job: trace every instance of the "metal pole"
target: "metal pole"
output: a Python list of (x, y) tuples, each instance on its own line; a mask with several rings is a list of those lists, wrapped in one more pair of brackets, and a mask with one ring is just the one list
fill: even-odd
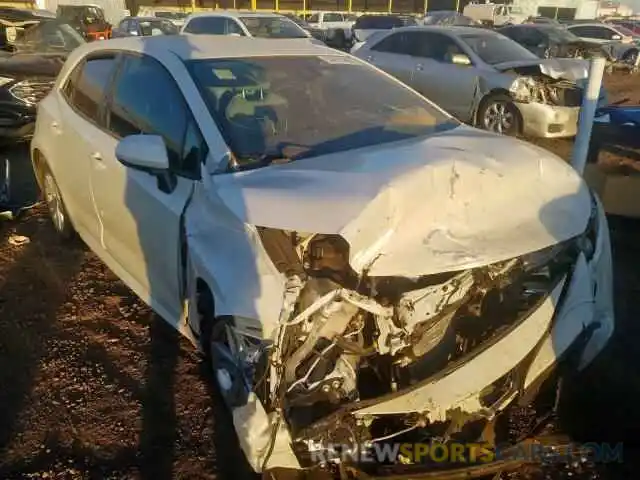
[(347, 9), (350, 14), (352, 11), (352, 0), (348, 0), (347, 3)]
[(424, 0), (424, 12), (425, 16), (428, 10), (428, 0)]
[(578, 131), (575, 140), (571, 163), (575, 170), (582, 175), (586, 164), (590, 142), (591, 133), (601, 87), (606, 60), (604, 57), (598, 57), (591, 60), (587, 85), (585, 89), (579, 116)]
[(388, 0), (388, 13), (391, 13), (392, 11), (393, 0)]
[(456, 0), (456, 12), (459, 12), (460, 2), (460, 0)]

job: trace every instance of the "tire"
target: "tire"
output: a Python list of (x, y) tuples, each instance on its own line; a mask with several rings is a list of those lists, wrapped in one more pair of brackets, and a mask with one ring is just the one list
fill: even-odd
[(628, 64), (633, 66), (636, 62), (639, 51), (635, 49), (633, 49), (626, 52), (625, 53), (623, 57), (623, 61)]
[[(243, 383), (240, 379), (243, 373), (239, 366), (230, 360), (239, 349), (229, 332), (233, 327), (232, 317), (215, 317), (214, 308), (214, 299), (209, 289), (205, 289), (198, 294), (197, 307), (200, 320), (202, 339), (202, 347), (207, 365), (229, 411), (235, 407), (242, 405), (246, 402), (248, 393), (243, 387)], [(228, 389), (222, 386), (228, 384)]]
[(505, 94), (492, 94), (483, 99), (478, 110), (477, 117), (477, 126), (482, 129), (496, 133), (512, 136), (516, 136), (520, 133), (521, 123), (520, 113), (511, 97)]
[(70, 219), (60, 191), (56, 181), (47, 165), (43, 163), (42, 170), (42, 194), (47, 206), (50, 217), (54, 228), (59, 237), (65, 240), (69, 240), (74, 237), (75, 232)]
[(206, 286), (198, 293), (196, 305), (200, 321), (201, 344), (205, 359), (207, 369), (211, 375), (211, 386), (217, 393), (219, 400), (214, 402), (218, 432), (223, 438), (226, 450), (225, 456), (231, 462), (225, 469), (229, 478), (236, 478), (257, 479), (257, 475), (251, 466), (243, 451), (233, 423), (231, 403), (242, 394), (237, 391), (231, 391), (223, 392), (217, 371), (216, 356), (211, 342), (219, 338), (231, 319), (223, 317), (216, 319), (213, 294)]

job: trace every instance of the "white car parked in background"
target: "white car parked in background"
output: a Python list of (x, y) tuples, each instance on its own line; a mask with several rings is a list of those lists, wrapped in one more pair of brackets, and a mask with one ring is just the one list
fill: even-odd
[[(151, 307), (204, 351), (214, 371), (249, 464), (257, 471), (278, 467), (297, 470), (316, 453), (332, 461), (330, 445), (350, 441), (344, 432), (355, 431), (360, 441), (376, 446), (389, 436), (395, 441), (438, 441), (451, 415), (457, 415), (453, 435), (470, 422), (484, 421), (483, 437), (514, 403), (529, 399), (561, 362), (575, 370), (588, 364), (608, 342), (614, 327), (609, 233), (602, 209), (576, 171), (550, 152), (517, 140), (464, 126), (404, 84), (356, 57), (308, 42), (178, 35), (111, 40), (82, 45), (69, 56), (50, 94), (40, 104), (31, 150), (33, 165), (57, 231), (67, 237), (75, 230), (96, 254)], [(484, 473), (505, 467), (504, 463), (481, 464)]]
[(185, 21), (180, 33), (189, 34), (224, 35), (241, 36), (263, 38), (301, 38), (305, 39), (312, 38), (310, 34), (293, 21), (281, 15), (266, 13), (244, 12), (204, 12), (190, 15)]

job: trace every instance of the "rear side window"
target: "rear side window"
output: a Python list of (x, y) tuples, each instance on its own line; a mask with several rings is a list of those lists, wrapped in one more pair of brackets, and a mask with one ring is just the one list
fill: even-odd
[(108, 58), (91, 58), (78, 65), (69, 77), (63, 88), (63, 93), (70, 105), (82, 114), (95, 123), (100, 123), (99, 118), (100, 107), (104, 101), (105, 93), (115, 70), (116, 60), (113, 56)]
[(200, 34), (209, 34), (222, 35), (226, 34), (226, 19), (222, 17), (195, 17), (187, 24), (184, 30), (185, 33)]

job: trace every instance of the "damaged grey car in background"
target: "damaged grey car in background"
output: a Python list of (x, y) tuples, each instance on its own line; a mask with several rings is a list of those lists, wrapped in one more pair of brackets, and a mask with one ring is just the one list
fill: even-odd
[(400, 79), (464, 122), (499, 133), (549, 138), (570, 137), (576, 135), (579, 109), (588, 72), (588, 62), (578, 59), (541, 59), (514, 41), (495, 31), (470, 27), (451, 27), (426, 26), (396, 29), (384, 35), (378, 35), (355, 47), (352, 53)]
[[(163, 36), (90, 43), (75, 50), (40, 109), (31, 149), (35, 172), (49, 205), (55, 229), (67, 236), (74, 228), (97, 255), (145, 301), (203, 351), (211, 366), (249, 464), (255, 471), (278, 475), (318, 469), (332, 475), (381, 476), (404, 469), (414, 478), (442, 473), (443, 464), (413, 462), (400, 454), (383, 462), (365, 462), (352, 451), (368, 452), (394, 442), (449, 444), (462, 441), (502, 445), (521, 441), (500, 428), (521, 405), (530, 405), (544, 387), (587, 366), (607, 343), (614, 329), (611, 253), (607, 222), (599, 202), (576, 172), (554, 154), (526, 142), (467, 127), (399, 81), (351, 55), (308, 42), (201, 36)], [(103, 127), (74, 111), (74, 98), (86, 99), (77, 72), (99, 65), (104, 76), (105, 57), (115, 76), (93, 93)], [(445, 465), (467, 478), (510, 467), (503, 460), (485, 464)], [(65, 126), (64, 141), (51, 125)], [(155, 88), (124, 88), (143, 83)], [(152, 125), (174, 126), (157, 131)]]

